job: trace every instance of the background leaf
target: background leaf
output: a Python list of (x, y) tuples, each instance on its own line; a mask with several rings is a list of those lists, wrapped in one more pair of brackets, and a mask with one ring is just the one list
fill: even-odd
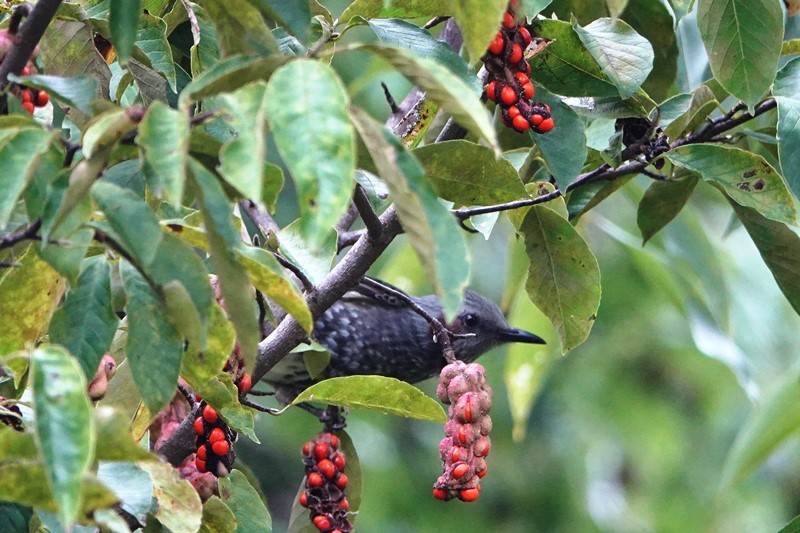
[(188, 156), (190, 127), (188, 116), (181, 112), (170, 108), (166, 104), (157, 101), (150, 105), (140, 125), (136, 141), (144, 153), (144, 159), (156, 179), (155, 194), (176, 206), (182, 202), (186, 178), (186, 168)]
[(254, 533), (264, 531), (268, 532), (272, 531), (271, 517), (259, 493), (253, 487), (240, 470), (233, 470), (228, 477), (221, 478), (219, 482), (220, 497), (231, 510), (237, 519), (236, 533)]
[(124, 63), (130, 56), (136, 36), (136, 29), (142, 9), (141, 0), (110, 0), (109, 13), (108, 17), (111, 41), (113, 43), (120, 61)]

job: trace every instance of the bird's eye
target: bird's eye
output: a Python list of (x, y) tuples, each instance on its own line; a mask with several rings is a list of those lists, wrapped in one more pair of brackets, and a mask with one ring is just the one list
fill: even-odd
[(463, 319), (463, 322), (466, 327), (472, 328), (478, 325), (479, 321), (478, 317), (476, 315), (470, 314), (466, 314)]

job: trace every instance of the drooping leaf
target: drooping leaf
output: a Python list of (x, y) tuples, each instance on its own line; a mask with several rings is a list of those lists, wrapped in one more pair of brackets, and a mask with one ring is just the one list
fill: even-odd
[(679, 115), (666, 123), (662, 122), (666, 126), (664, 132), (671, 141), (677, 139), (683, 134), (691, 131), (704, 120), (719, 105), (714, 96), (713, 92), (705, 85), (702, 85), (693, 92), (689, 106)]
[(321, 62), (308, 60), (296, 60), (278, 69), (271, 78), (267, 87), (266, 102), (267, 117), (278, 149), (295, 182), (301, 214), (300, 229), (312, 248), (318, 248), (347, 206), (352, 190), (355, 167), (355, 134), (347, 116), (348, 98), (343, 85), (333, 69)]
[(463, 236), (452, 214), (439, 201), (430, 183), (425, 180), (424, 173), (418, 162), (405, 150), (397, 139), (360, 109), (352, 108), (351, 115), (353, 121), (378, 168), (379, 174), (389, 187), (391, 198), (395, 205), (399, 217), (415, 251), (424, 265), (429, 280), (434, 286), (441, 299), (446, 319), (454, 316), (461, 302), (464, 289), (469, 278), (469, 261)]
[(115, 48), (117, 55), (122, 63), (126, 62), (132, 52), (134, 41), (137, 39), (136, 30), (142, 9), (141, 0), (110, 0), (108, 23), (110, 31), (110, 38)]
[(697, 0), (697, 21), (713, 75), (727, 91), (752, 107), (762, 98), (775, 78), (783, 34), (783, 16), (779, 2), (768, 0)]
[(505, 14), (508, 4), (505, 0), (454, 0), (451, 4), (451, 10), (463, 37), (466, 50), (472, 61), (478, 60), (484, 53), (497, 32)]
[(223, 92), (231, 92), (247, 84), (261, 79), (267, 80), (276, 69), (288, 61), (288, 57), (277, 55), (264, 57), (252, 56), (241, 56), (237, 55), (224, 59), (194, 78), (184, 89), (180, 95), (180, 108), (186, 108), (193, 101), (198, 101)]
[(135, 47), (137, 52), (142, 52), (136, 54), (138, 59), (164, 75), (173, 92), (177, 92), (177, 83), (175, 67), (170, 46), (166, 36), (167, 26), (163, 19), (145, 13), (140, 16), (136, 36)]
[(48, 151), (53, 140), (53, 135), (43, 129), (35, 128), (20, 128), (7, 133), (0, 140), (0, 174), (2, 178), (0, 182), (0, 227), (5, 227), (8, 222), (12, 211), (20, 196), (33, 177), (39, 162)]
[[(115, 493), (119, 499), (121, 509), (136, 517), (141, 523), (145, 523), (152, 504), (153, 483), (148, 473), (138, 467), (135, 463), (128, 462), (104, 461), (98, 465), (98, 479)], [(97, 520), (97, 512), (93, 517)]]
[(637, 215), (637, 224), (642, 234), (643, 244), (669, 223), (680, 211), (686, 203), (697, 185), (698, 179), (694, 175), (680, 179), (661, 181), (654, 181), (648, 188), (639, 204)]
[(349, 376), (328, 379), (311, 386), (304, 391), (293, 400), (292, 405), (311, 401), (352, 408), (370, 410), (405, 417), (444, 423), (446, 418), (441, 406), (434, 400), (412, 385), (393, 378), (369, 375), (371, 376)]
[(205, 383), (218, 376), (234, 348), (235, 342), (235, 331), (232, 325), (225, 317), (219, 306), (215, 304), (209, 314), (207, 326), (208, 331), (206, 347), (202, 352), (192, 351), (186, 353), (183, 359), (181, 374), (194, 388), (199, 388), (201, 384)]
[(74, 107), (85, 113), (89, 113), (91, 109), (90, 105), (97, 95), (98, 89), (98, 80), (90, 77), (81, 75), (72, 77), (66, 77), (51, 75), (14, 76), (9, 74), (9, 80), (31, 87), (47, 91), (52, 97), (71, 107)]
[(643, 84), (653, 67), (654, 53), (652, 45), (625, 22), (619, 19), (601, 18), (584, 27), (579, 26), (577, 21), (573, 20), (573, 27), (578, 37), (606, 75), (617, 88), (622, 98), (628, 98)]
[(305, 42), (308, 36), (312, 13), (309, 0), (300, 0), (292, 2), (286, 2), (283, 0), (251, 0), (252, 5), (253, 4), (271, 19), (281, 22), (287, 29), (291, 33), (301, 42)]
[(680, 147), (667, 153), (666, 157), (676, 165), (698, 173), (706, 180), (720, 187), (728, 196), (741, 205), (754, 208), (766, 217), (776, 221), (791, 224), (796, 223), (796, 214), (792, 198), (781, 177), (762, 156), (736, 148), (711, 144), (694, 144)]
[(82, 136), (82, 150), (85, 158), (92, 159), (95, 154), (100, 152), (104, 149), (113, 146), (124, 135), (133, 131), (138, 126), (138, 120), (134, 120), (134, 113), (139, 113), (133, 109), (122, 109), (114, 108), (94, 118)]
[(72, 287), (62, 307), (57, 310), (52, 319), (49, 331), (50, 341), (65, 346), (72, 355), (78, 360), (85, 376), (93, 376), (103, 355), (108, 351), (119, 322), (112, 306), (109, 264), (103, 255), (86, 258), (77, 285)]
[[(202, 513), (202, 521), (199, 533), (217, 533), (234, 531), (234, 528), (238, 523), (232, 510), (216, 495), (212, 495), (209, 499), (204, 502)], [(272, 528), (264, 530), (269, 533)]]
[(679, 53), (675, 29), (676, 25), (675, 14), (670, 4), (665, 0), (654, 1), (644, 0), (629, 0), (621, 18), (635, 29), (634, 30), (650, 42), (654, 50), (653, 69), (642, 87), (655, 101), (661, 101), (668, 95), (675, 82), (678, 70), (678, 66), (675, 60)]
[(778, 112), (777, 137), (780, 167), (790, 189), (796, 198), (800, 198), (800, 99), (777, 96)]
[(140, 463), (140, 467), (150, 475), (153, 483), (153, 496), (157, 502), (156, 519), (166, 527), (173, 531), (198, 531), (201, 525), (202, 513), (202, 504), (198, 493), (188, 481), (181, 478), (176, 470), (168, 464), (159, 462), (152, 462), (148, 463)]
[(151, 104), (140, 125), (136, 141), (144, 153), (144, 159), (157, 179), (154, 194), (177, 206), (181, 204), (186, 178), (186, 168), (188, 157), (190, 126), (188, 115), (172, 109), (163, 102), (157, 101)]
[(566, 219), (548, 207), (535, 204), (528, 212), (518, 230), (524, 236), (526, 252), (531, 261), (526, 284), (526, 291), (533, 302), (551, 321), (558, 331), (563, 354), (581, 344), (587, 337), (594, 323), (600, 300), (600, 274), (597, 261), (584, 239)]
[(76, 285), (82, 263), (94, 235), (94, 231), (90, 228), (83, 228), (72, 233), (57, 231), (51, 238), (59, 241), (55, 243), (51, 242), (37, 244), (37, 251), (43, 259), (58, 272), (67, 279), (71, 285)]
[(219, 487), (220, 497), (233, 513), (236, 518), (237, 525), (234, 533), (255, 533), (272, 531), (272, 522), (271, 517), (259, 493), (250, 483), (240, 470), (233, 470), (229, 476), (219, 480)]
[(246, 0), (204, 0), (200, 3), (205, 9), (209, 18), (216, 27), (217, 38), (220, 52), (222, 57), (227, 57), (238, 54), (246, 55), (250, 54), (267, 55), (277, 52), (279, 48), (277, 42), (268, 29), (258, 9)]
[(544, 134), (534, 134), (534, 139), (558, 184), (563, 188), (580, 174), (587, 156), (585, 128), (583, 122), (572, 109), (559, 98), (548, 91), (543, 87), (538, 87), (535, 99), (549, 105), (556, 126), (551, 132)]
[(35, 436), (58, 509), (58, 514), (62, 523), (69, 527), (78, 517), (82, 498), (81, 481), (87, 473), (93, 457), (96, 442), (95, 429), (89, 399), (86, 393), (86, 379), (77, 363), (66, 350), (58, 346), (42, 345), (33, 352), (31, 359), (31, 374), (36, 431)]

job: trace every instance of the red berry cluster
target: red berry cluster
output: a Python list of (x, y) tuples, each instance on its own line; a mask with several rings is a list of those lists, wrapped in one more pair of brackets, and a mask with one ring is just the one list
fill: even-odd
[(196, 441), (196, 455), (195, 466), (200, 473), (210, 472), (218, 477), (226, 477), (232, 468), (236, 457), (231, 444), (236, 438), (236, 434), (219, 416), (215, 409), (199, 398), (200, 402), (199, 407), (199, 415), (194, 422), (194, 431), (197, 436)]
[[(29, 114), (33, 114), (35, 107), (44, 107), (50, 102), (50, 95), (44, 90), (31, 89), (26, 87), (19, 87), (19, 86), (12, 90), (20, 99), (24, 108)], [(33, 67), (29, 66), (24, 66), (21, 72), (21, 76), (27, 76), (33, 74)]]
[(14, 403), (4, 405), (6, 398), (0, 396), (0, 423), (7, 425), (18, 431), (24, 431), (24, 427), (22, 423), (22, 414), (19, 406)]
[(444, 367), (440, 375), (440, 380), (437, 390), (437, 395), (442, 402), (450, 405), (448, 412), (448, 421), (445, 426), (446, 437), (442, 440), (439, 447), (444, 471), (434, 485), (433, 494), (435, 498), (446, 501), (456, 497), (467, 502), (475, 501), (480, 493), (480, 479), (487, 473), (486, 457), (490, 450), (490, 440), (488, 436), (492, 426), (492, 422), (489, 416), (492, 392), (485, 379), (485, 369), (480, 364), (457, 361)]
[(514, 1), (505, 14), (501, 28), (490, 44), (487, 52), (482, 58), (489, 74), (488, 83), (485, 88), (486, 97), (501, 106), (503, 124), (519, 132), (524, 132), (530, 129), (538, 133), (546, 133), (552, 130), (555, 125), (548, 106), (543, 103), (531, 101), (535, 93), (534, 85), (529, 77), (530, 65), (524, 57), (524, 51), (531, 44), (532, 38), (528, 29), (522, 24), (517, 23), (514, 12)]
[(352, 531), (352, 526), (347, 518), (349, 504), (345, 496), (345, 490), (348, 480), (344, 471), (346, 462), (344, 454), (340, 447), (340, 440), (334, 433), (323, 432), (302, 446), (302, 452), (306, 473), (306, 490), (299, 494), (299, 503), (303, 506), (309, 508), (311, 521), (318, 530), (327, 533), (343, 533)]

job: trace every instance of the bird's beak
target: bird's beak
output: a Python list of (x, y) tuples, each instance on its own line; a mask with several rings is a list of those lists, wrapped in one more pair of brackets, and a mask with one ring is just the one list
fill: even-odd
[(508, 328), (500, 331), (498, 337), (501, 342), (517, 342), (535, 344), (546, 344), (546, 341), (540, 337), (532, 333), (520, 329)]

